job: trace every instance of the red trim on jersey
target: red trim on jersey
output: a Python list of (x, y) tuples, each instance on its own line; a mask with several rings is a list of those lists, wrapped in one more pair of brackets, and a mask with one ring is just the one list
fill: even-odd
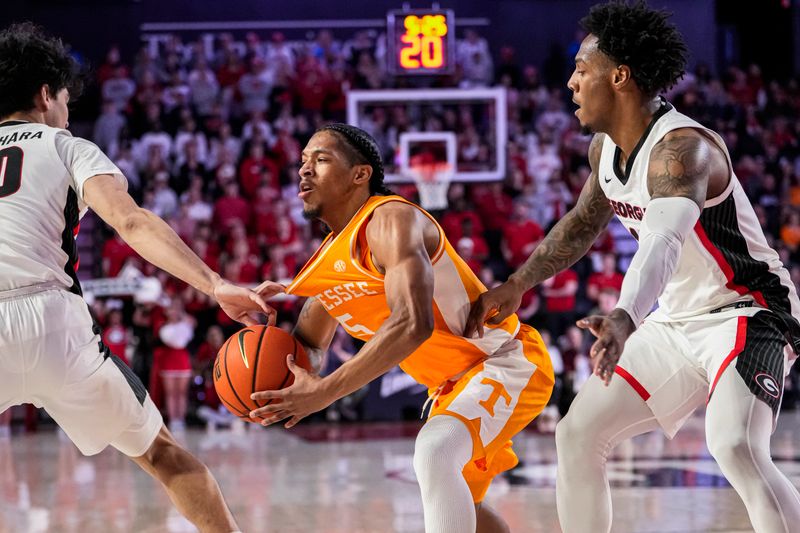
[(79, 221), (78, 224), (74, 227), (73, 232), (73, 236), (76, 237), (78, 236), (80, 229), (81, 224)]
[(630, 386), (637, 392), (644, 401), (646, 401), (650, 398), (650, 394), (641, 383), (626, 370), (618, 365), (617, 365), (614, 372), (627, 381)]
[(751, 294), (759, 305), (769, 308), (761, 291), (752, 291), (744, 286), (736, 284), (733, 280), (734, 276), (733, 270), (731, 266), (727, 261), (722, 253), (711, 241), (708, 237), (699, 220), (695, 225), (694, 229), (703, 246), (712, 256), (722, 271), (727, 280), (726, 287), (742, 295)]
[(733, 359), (737, 357), (744, 349), (746, 342), (747, 323), (748, 317), (746, 316), (739, 316), (738, 318), (736, 339), (734, 347), (725, 359), (716, 374), (708, 395), (707, 402), (710, 401), (711, 396), (722, 374), (729, 365)]

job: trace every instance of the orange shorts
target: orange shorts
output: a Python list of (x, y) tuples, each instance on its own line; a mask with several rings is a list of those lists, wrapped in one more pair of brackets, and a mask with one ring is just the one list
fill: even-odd
[(536, 330), (526, 325), (522, 325), (518, 335), (493, 355), (472, 368), (458, 380), (447, 382), (438, 392), (430, 416), (449, 415), (458, 418), (468, 427), (473, 439), (473, 453), (471, 461), (465, 466), (463, 473), (476, 503), (482, 501), (493, 477), (518, 465), (518, 459), (512, 448), (511, 438), (527, 426), (543, 410), (550, 398), (554, 383), (554, 376), (551, 362), (542, 339)]

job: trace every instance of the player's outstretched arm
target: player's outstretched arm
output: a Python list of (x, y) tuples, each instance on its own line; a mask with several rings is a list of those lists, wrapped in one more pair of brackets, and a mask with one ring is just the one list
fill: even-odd
[(129, 245), (146, 260), (216, 299), (222, 308), (231, 318), (249, 325), (258, 323), (251, 314), (261, 312), (266, 313), (271, 324), (275, 321), (275, 311), (265, 303), (264, 297), (250, 290), (230, 284), (206, 266), (164, 221), (151, 212), (136, 205), (128, 193), (125, 185), (111, 175), (103, 174), (92, 177), (84, 183), (83, 194), (85, 202), (107, 223), (114, 228)]
[[(598, 338), (590, 350), (594, 371), (608, 385), (627, 339), (651, 310), (671, 278), (678, 263), (685, 238), (691, 233), (700, 216), (707, 194), (710, 175), (710, 160), (708, 142), (702, 135), (691, 129), (672, 131), (655, 146), (651, 154), (647, 179), (651, 198), (642, 221), (639, 246), (625, 275), (617, 308), (606, 316), (591, 316), (579, 321), (578, 326), (589, 330)], [(726, 176), (715, 176), (717, 180)]]
[(522, 294), (529, 289), (569, 267), (585, 255), (598, 236), (608, 224), (614, 214), (600, 186), (597, 174), (605, 134), (596, 134), (593, 139), (589, 151), (589, 159), (592, 170), (574, 208), (567, 213), (552, 229), (537, 247), (526, 261), (505, 283), (484, 293), (474, 302), (465, 327), (464, 336), (473, 337), (476, 333), (483, 337), (483, 323), (497, 324), (516, 311), (520, 304)]
[(365, 234), (376, 263), (384, 269), (386, 298), (391, 314), (356, 356), (346, 362), (332, 374), (324, 378), (311, 375), (290, 361), (289, 366), (295, 374), (295, 383), (286, 389), (256, 393), (253, 398), (259, 400), (281, 399), (252, 412), (251, 416), (269, 417), (262, 424), (267, 425), (289, 418), (286, 427), (292, 427), (304, 417), (359, 389), (397, 365), (429, 338), (433, 330), (433, 270), (423, 237), (425, 224), (431, 223), (413, 207), (403, 204), (391, 203), (377, 208)]

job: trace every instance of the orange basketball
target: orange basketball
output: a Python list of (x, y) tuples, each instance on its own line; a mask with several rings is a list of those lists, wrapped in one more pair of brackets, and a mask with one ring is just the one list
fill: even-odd
[(232, 413), (247, 421), (256, 422), (260, 420), (249, 418), (250, 411), (266, 405), (271, 401), (256, 401), (249, 398), (253, 392), (282, 389), (293, 384), (294, 378), (286, 363), (286, 359), (289, 354), (294, 354), (296, 364), (310, 371), (311, 366), (307, 355), (302, 346), (293, 336), (277, 327), (259, 325), (245, 328), (231, 336), (220, 348), (214, 366), (214, 386), (221, 401)]

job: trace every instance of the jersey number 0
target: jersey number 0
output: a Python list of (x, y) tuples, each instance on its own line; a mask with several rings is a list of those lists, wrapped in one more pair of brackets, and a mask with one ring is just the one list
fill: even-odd
[(13, 146), (0, 150), (0, 199), (9, 196), (17, 192), (20, 188), (23, 157), (23, 149)]

